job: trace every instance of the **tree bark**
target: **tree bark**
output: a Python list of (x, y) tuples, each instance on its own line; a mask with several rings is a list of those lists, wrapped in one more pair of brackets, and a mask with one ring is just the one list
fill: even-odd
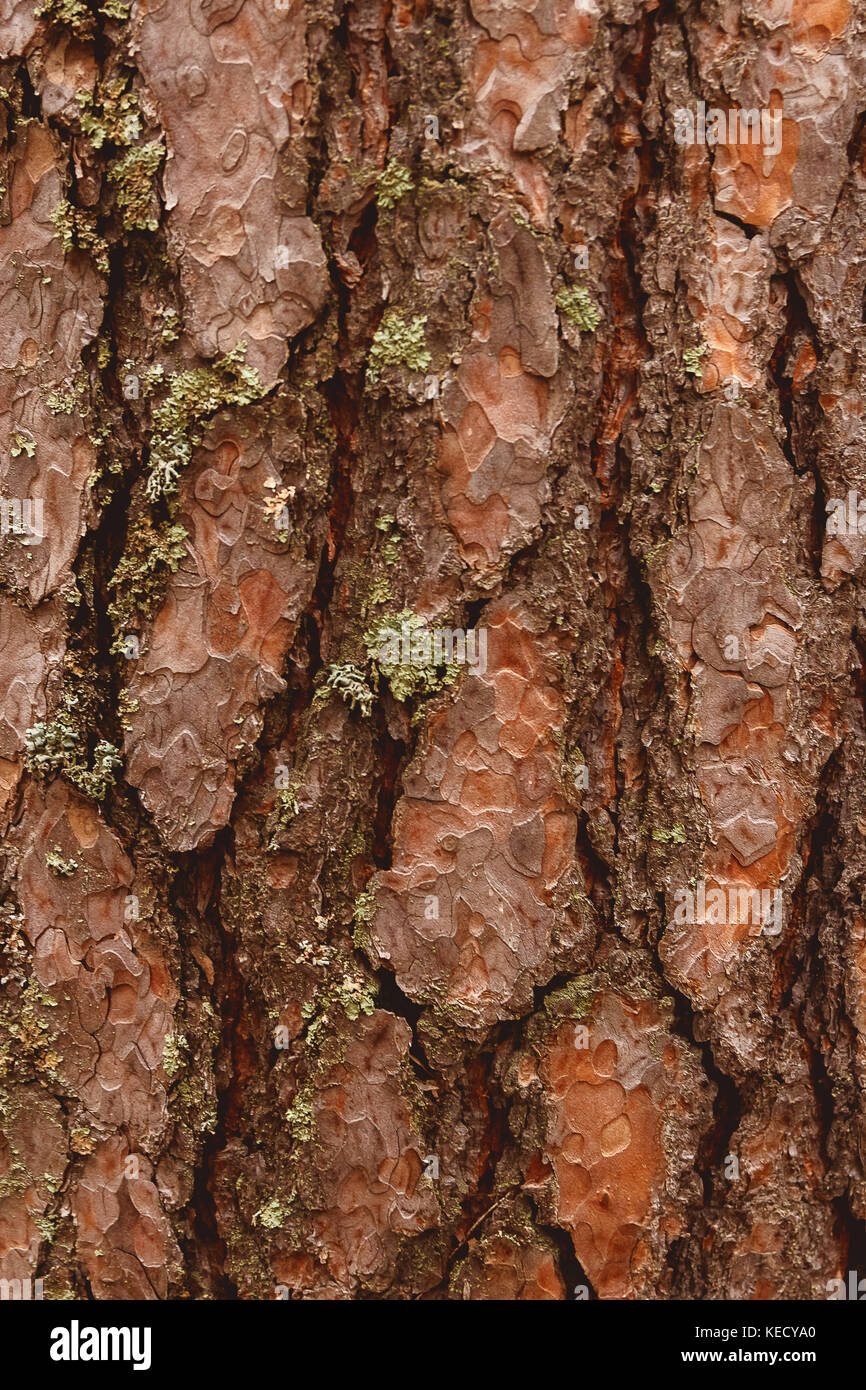
[(825, 1299), (864, 1255), (866, 1116), (866, 748), (862, 672), (866, 465), (863, 383), (866, 187), (864, 6), (844, 0), (132, 0), (1, 0), (0, 77), (3, 116), (0, 629), (0, 1278), (38, 1279), (51, 1299)]

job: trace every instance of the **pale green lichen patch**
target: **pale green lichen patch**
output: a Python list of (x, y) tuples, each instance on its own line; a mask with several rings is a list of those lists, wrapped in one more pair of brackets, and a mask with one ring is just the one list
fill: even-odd
[(185, 1063), (182, 1053), (188, 1050), (189, 1045), (186, 1036), (179, 1034), (172, 1034), (167, 1036), (165, 1040), (162, 1064), (164, 1069), (169, 1076), (175, 1075)]
[(40, 721), (25, 732), (25, 766), (36, 778), (43, 780), (57, 772), (62, 772), (75, 787), (97, 800), (103, 800), (116, 779), (116, 769), (122, 765), (122, 759), (116, 746), (106, 740), (97, 741), (93, 754), (92, 765), (88, 766), (82, 753), (85, 736), (76, 697), (66, 692), (64, 698), (64, 705), (51, 722)]
[(699, 346), (691, 348), (685, 351), (683, 355), (682, 364), (685, 372), (694, 376), (698, 376), (702, 375), (703, 369), (701, 360), (709, 350), (708, 344), (702, 342)]
[(588, 292), (584, 287), (569, 286), (559, 290), (556, 297), (557, 304), (568, 320), (576, 325), (582, 332), (594, 332), (601, 319), (601, 313), (592, 301)]
[(351, 664), (332, 664), (328, 671), (325, 682), (325, 688), (338, 694), (353, 709), (360, 709), (364, 716), (371, 715), (374, 696), (367, 683), (363, 672)]
[(350, 1021), (355, 1021), (362, 1013), (369, 1016), (375, 1011), (378, 989), (376, 983), (362, 974), (347, 973), (334, 992)]
[(80, 108), (80, 120), (83, 133), (89, 137), (95, 148), (99, 149), (107, 142), (120, 146), (130, 146), (140, 137), (142, 125), (139, 104), (135, 94), (125, 89), (126, 84), (124, 78), (115, 78), (110, 80), (93, 95), (87, 91), (76, 92), (76, 100)]
[(65, 253), (78, 249), (92, 256), (97, 267), (103, 275), (109, 273), (108, 244), (98, 231), (95, 214), (87, 210), (73, 207), (64, 197), (51, 214), (51, 219)]
[(386, 514), (376, 520), (375, 527), (384, 534), (385, 538), (382, 550), (382, 557), (386, 565), (394, 565), (400, 560), (403, 537), (395, 524), (395, 519), (393, 515)]
[(178, 523), (165, 522), (155, 528), (147, 518), (142, 518), (131, 528), (124, 553), (108, 585), (110, 591), (114, 596), (107, 610), (116, 635), (112, 651), (122, 651), (129, 628), (150, 619), (154, 614), (164, 593), (170, 574), (174, 573), (186, 552), (187, 531)]
[(550, 994), (545, 1001), (545, 1011), (555, 1018), (569, 1018), (580, 1020), (587, 1018), (591, 1013), (595, 1002), (600, 992), (598, 984), (593, 975), (586, 973), (577, 976), (566, 985)]
[(181, 327), (180, 319), (176, 311), (167, 305), (158, 310), (159, 316), (163, 321), (163, 325), (160, 335), (160, 340), (163, 345), (167, 345), (177, 341), (180, 335)]
[(209, 366), (181, 371), (170, 378), (168, 397), (154, 412), (154, 430), (150, 443), (150, 473), (146, 491), (151, 501), (176, 491), (179, 474), (190, 462), (193, 448), (202, 442), (202, 423), (223, 407), (249, 404), (265, 395), (266, 391), (256, 370), (243, 365), (247, 344), (242, 340), (227, 354)]
[(58, 389), (51, 392), (46, 398), (46, 404), (50, 412), (55, 416), (73, 414), (77, 407), (76, 396), (72, 391), (66, 391)]
[(282, 1201), (278, 1198), (274, 1197), (263, 1204), (252, 1216), (252, 1224), (261, 1226), (266, 1229), (277, 1229), (283, 1226), (291, 1213), (291, 1203)]
[(370, 922), (375, 914), (377, 899), (374, 891), (368, 888), (360, 893), (355, 900), (353, 910), (353, 921), (357, 924), (365, 924)]
[(385, 169), (378, 177), (376, 183), (376, 199), (379, 207), (387, 209), (393, 209), (401, 198), (413, 190), (413, 181), (409, 170), (397, 162), (392, 160), (387, 165)]
[(375, 332), (368, 357), (368, 379), (375, 383), (385, 367), (404, 365), (413, 371), (425, 371), (433, 358), (426, 344), (425, 333), (426, 315), (416, 316), (407, 322), (396, 310), (386, 312), (379, 327)]
[(106, 797), (122, 761), (118, 749), (106, 739), (99, 739), (88, 758), (88, 749), (91, 745), (100, 719), (100, 697), (98, 683), (85, 673), (81, 660), (86, 659), (83, 653), (67, 656), (64, 683), (56, 712), (50, 721), (39, 721), (25, 732), (25, 766), (37, 780), (44, 780), (60, 772), (84, 794), (101, 801)]
[(35, 11), (37, 18), (43, 18), (56, 27), (67, 28), (79, 38), (91, 37), (95, 33), (96, 23), (95, 16), (83, 0), (45, 0)]
[(364, 633), (363, 639), (374, 667), (386, 680), (394, 698), (403, 702), (413, 697), (434, 694), (452, 685), (457, 678), (459, 667), (453, 662), (436, 663), (432, 635), (424, 619), (408, 609), (392, 615), (385, 615)]
[(362, 951), (376, 964), (377, 960), (377, 953), (373, 945), (368, 924), (374, 919), (377, 907), (377, 901), (375, 890), (366, 887), (356, 898), (353, 907), (353, 941), (356, 948)]
[(117, 186), (117, 203), (120, 210), (124, 226), (129, 230), (155, 231), (159, 225), (154, 210), (156, 176), (165, 154), (164, 146), (158, 140), (145, 145), (133, 147), (110, 167), (108, 175), (109, 180)]
[(0, 1009), (0, 1081), (25, 1062), (54, 1080), (61, 1058), (55, 1046), (59, 1036), (42, 1010), (57, 1007), (57, 1000), (43, 990), (35, 980), (31, 978), (17, 1002), (14, 1013)]
[(652, 833), (652, 837), (654, 841), (662, 843), (683, 844), (687, 840), (685, 828), (681, 823), (675, 823), (671, 829), (659, 828), (654, 829)]
[(301, 1143), (309, 1142), (312, 1138), (315, 1131), (315, 1120), (313, 1104), (313, 1090), (311, 1086), (305, 1086), (297, 1094), (292, 1105), (285, 1113), (285, 1118), (290, 1134), (295, 1141)]
[(10, 453), (12, 457), (17, 457), (24, 453), (29, 457), (33, 457), (36, 451), (36, 444), (33, 438), (19, 431), (14, 431), (12, 437), (12, 443), (10, 449)]
[(76, 873), (79, 867), (78, 863), (75, 859), (67, 860), (63, 858), (60, 846), (55, 845), (53, 849), (46, 853), (46, 866), (56, 875), (62, 877), (71, 877)]

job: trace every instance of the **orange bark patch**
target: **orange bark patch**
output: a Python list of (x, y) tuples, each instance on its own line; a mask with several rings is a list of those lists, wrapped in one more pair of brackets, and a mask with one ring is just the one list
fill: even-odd
[[(781, 122), (781, 146), (776, 157), (764, 155), (762, 145), (744, 142), (717, 146), (713, 172), (717, 202), (721, 211), (733, 215), (754, 226), (768, 226), (793, 203), (793, 178), (800, 142), (800, 128), (797, 121), (783, 118)], [(769, 110), (782, 110), (781, 96), (775, 93), (769, 104)]]
[(596, 1000), (589, 1023), (590, 1048), (576, 1047), (574, 1025), (559, 1028), (542, 1060), (539, 1073), (548, 1096), (549, 1116), (545, 1155), (554, 1168), (558, 1189), (557, 1220), (570, 1232), (578, 1259), (600, 1299), (640, 1296), (640, 1281), (652, 1242), (674, 1238), (681, 1226), (675, 1210), (662, 1212), (661, 1193), (671, 1174), (663, 1140), (663, 1117), (678, 1110), (682, 1078), (678, 1045), (659, 1046), (666, 1038), (655, 1003), (608, 993)]

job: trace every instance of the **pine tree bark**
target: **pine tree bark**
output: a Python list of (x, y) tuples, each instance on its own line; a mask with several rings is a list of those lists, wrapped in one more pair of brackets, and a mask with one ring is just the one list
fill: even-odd
[[(863, 415), (864, 7), (846, 0), (329, 0), (1, 0), (0, 56), (3, 119), (0, 629), (0, 1279), (41, 1279), (49, 1299), (822, 1299), (864, 1252), (866, 1045), (866, 733), (861, 672), (866, 434)], [(708, 143), (711, 113), (768, 113), (767, 128)], [(438, 661), (430, 640), (444, 629), (467, 639)]]

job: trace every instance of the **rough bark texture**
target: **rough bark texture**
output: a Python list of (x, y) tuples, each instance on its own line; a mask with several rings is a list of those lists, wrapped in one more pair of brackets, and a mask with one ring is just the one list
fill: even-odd
[[(866, 260), (866, 9), (839, 0), (0, 0), (3, 191), (0, 233), (0, 462), (3, 499), (43, 499), (43, 537), (4, 530), (0, 554), (0, 1278), (41, 1278), (50, 1299), (357, 1299), (818, 1298), (866, 1252), (866, 746), (862, 670), (866, 423), (863, 418)], [(708, 108), (781, 112), (779, 148), (678, 141), (675, 113)], [(383, 655), (384, 631), (484, 633), (486, 660), (445, 664)], [(754, 890), (776, 905), (771, 920), (711, 908)], [(826, 526), (836, 500), (856, 494), (854, 526)]]

